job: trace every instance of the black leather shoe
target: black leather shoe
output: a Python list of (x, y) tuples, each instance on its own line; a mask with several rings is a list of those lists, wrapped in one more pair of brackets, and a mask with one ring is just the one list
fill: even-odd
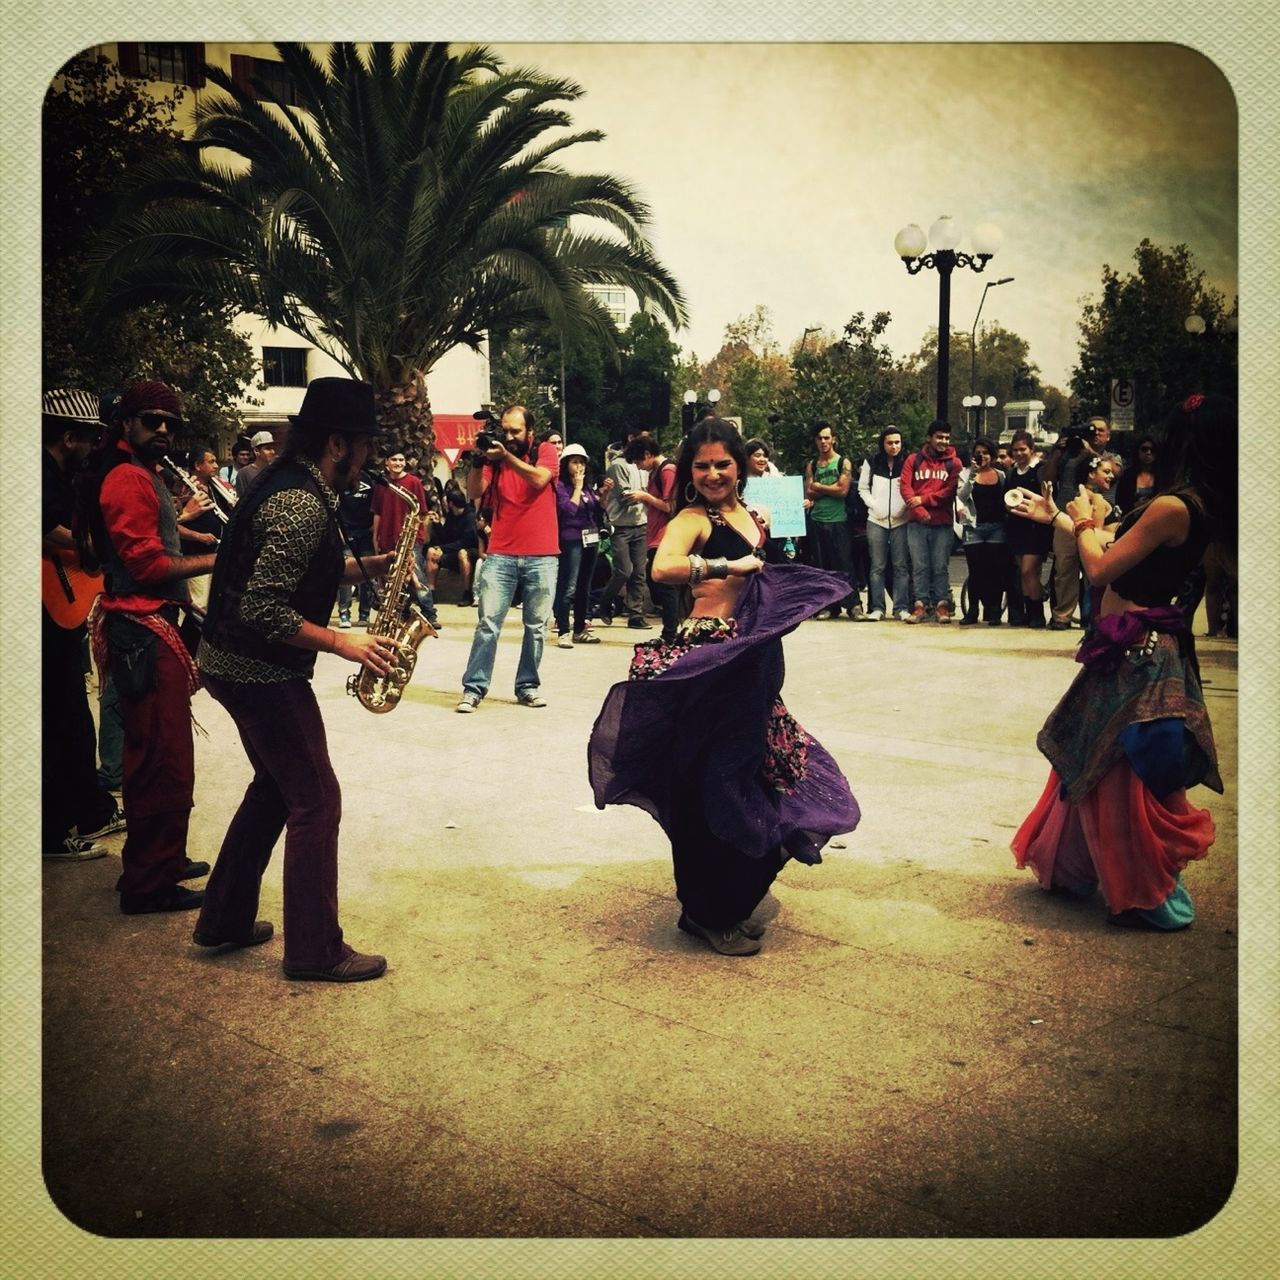
[(702, 926), (688, 916), (686, 912), (682, 912), (677, 924), (681, 930), (704, 939), (720, 954), (732, 956), (743, 956), (757, 954), (762, 947), (758, 937), (752, 937), (743, 932), (739, 925), (730, 926), (727, 930), (715, 930)]
[(346, 983), (379, 978), (386, 970), (387, 962), (384, 956), (354, 952), (333, 966), (323, 969), (291, 969), (285, 965), (283, 970), (286, 978), (293, 980), (329, 981)]
[(272, 937), (274, 932), (273, 923), (266, 921), (257, 921), (252, 927), (249, 937), (242, 939), (218, 936), (197, 930), (192, 933), (192, 940), (198, 946), (208, 948), (222, 948), (228, 950), (254, 946), (264, 943)]
[(169, 889), (143, 894), (120, 894), (120, 909), (125, 914), (141, 914), (188, 910), (200, 907), (204, 903), (204, 890), (189, 890), (177, 884)]
[(185, 880), (203, 877), (210, 872), (210, 864), (205, 861), (195, 861), (188, 857), (185, 861), (184, 869), (178, 875), (178, 880)]

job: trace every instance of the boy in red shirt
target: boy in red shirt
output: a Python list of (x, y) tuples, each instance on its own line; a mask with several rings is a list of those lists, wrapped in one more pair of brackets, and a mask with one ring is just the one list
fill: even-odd
[(906, 622), (919, 623), (932, 608), (939, 623), (951, 622), (950, 589), (948, 571), (950, 555), (954, 545), (953, 514), (961, 462), (950, 442), (950, 426), (945, 420), (935, 419), (930, 425), (924, 446), (907, 458), (901, 473), (900, 488), (909, 519), (908, 540), (913, 573), (914, 603)]

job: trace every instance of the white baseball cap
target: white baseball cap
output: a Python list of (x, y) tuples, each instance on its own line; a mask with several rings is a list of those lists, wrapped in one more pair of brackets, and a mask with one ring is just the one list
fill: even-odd
[(578, 457), (587, 460), (589, 456), (584, 447), (578, 444), (568, 444), (563, 450), (560, 457), (562, 463), (572, 457)]
[(266, 445), (273, 445), (275, 441), (273, 433), (268, 430), (263, 430), (254, 434), (251, 439), (251, 443), (255, 448)]

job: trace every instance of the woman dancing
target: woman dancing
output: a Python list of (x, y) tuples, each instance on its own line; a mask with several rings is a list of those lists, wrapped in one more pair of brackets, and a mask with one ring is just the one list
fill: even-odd
[(747, 465), (742, 440), (733, 424), (713, 417), (692, 428), (678, 460), (677, 492), (683, 504), (666, 529), (652, 568), (656, 580), (690, 587), (693, 605), (673, 644), (654, 639), (636, 645), (628, 682), (612, 687), (592, 731), (588, 767), (596, 805), (632, 803), (653, 815), (671, 842), (677, 896), (683, 909), (677, 924), (727, 956), (759, 952), (764, 926), (750, 917), (788, 857), (814, 865), (829, 837), (855, 829), (861, 815), (844, 776), (828, 753), (794, 721), (779, 699), (784, 670), (781, 637), (849, 593), (845, 577), (793, 564), (764, 567), (760, 555), (766, 522), (740, 501)]
[(1179, 876), (1188, 862), (1204, 857), (1215, 836), (1211, 815), (1188, 804), (1185, 788), (1202, 783), (1222, 793), (1214, 743), (1202, 694), (1188, 616), (1173, 601), (1213, 535), (1235, 543), (1236, 407), (1229, 399), (1195, 394), (1171, 414), (1160, 449), (1155, 496), (1125, 516), (1113, 536), (1096, 528), (1092, 501), (1084, 486), (1063, 512), (1056, 510), (1050, 489), (1021, 503), (1020, 514), (1075, 534), (1088, 581), (1104, 589), (1098, 615), (1076, 658), (1084, 666), (1041, 730), (1036, 743), (1052, 765), (1046, 790), (1011, 842), (1019, 868), (1030, 864), (1042, 886), (1088, 897), (1100, 885), (1115, 924), (1173, 930), (1191, 924), (1195, 908)]

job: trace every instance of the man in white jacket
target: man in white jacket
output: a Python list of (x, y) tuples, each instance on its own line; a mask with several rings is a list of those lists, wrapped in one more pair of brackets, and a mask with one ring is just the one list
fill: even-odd
[(857, 489), (868, 510), (867, 537), (870, 562), (868, 611), (860, 620), (873, 622), (883, 619), (886, 611), (885, 580), (887, 563), (892, 563), (892, 593), (900, 618), (905, 620), (908, 613), (906, 605), (911, 597), (911, 583), (908, 560), (907, 514), (900, 488), (900, 478), (904, 461), (901, 432), (893, 425), (880, 432), (877, 450), (861, 464)]

